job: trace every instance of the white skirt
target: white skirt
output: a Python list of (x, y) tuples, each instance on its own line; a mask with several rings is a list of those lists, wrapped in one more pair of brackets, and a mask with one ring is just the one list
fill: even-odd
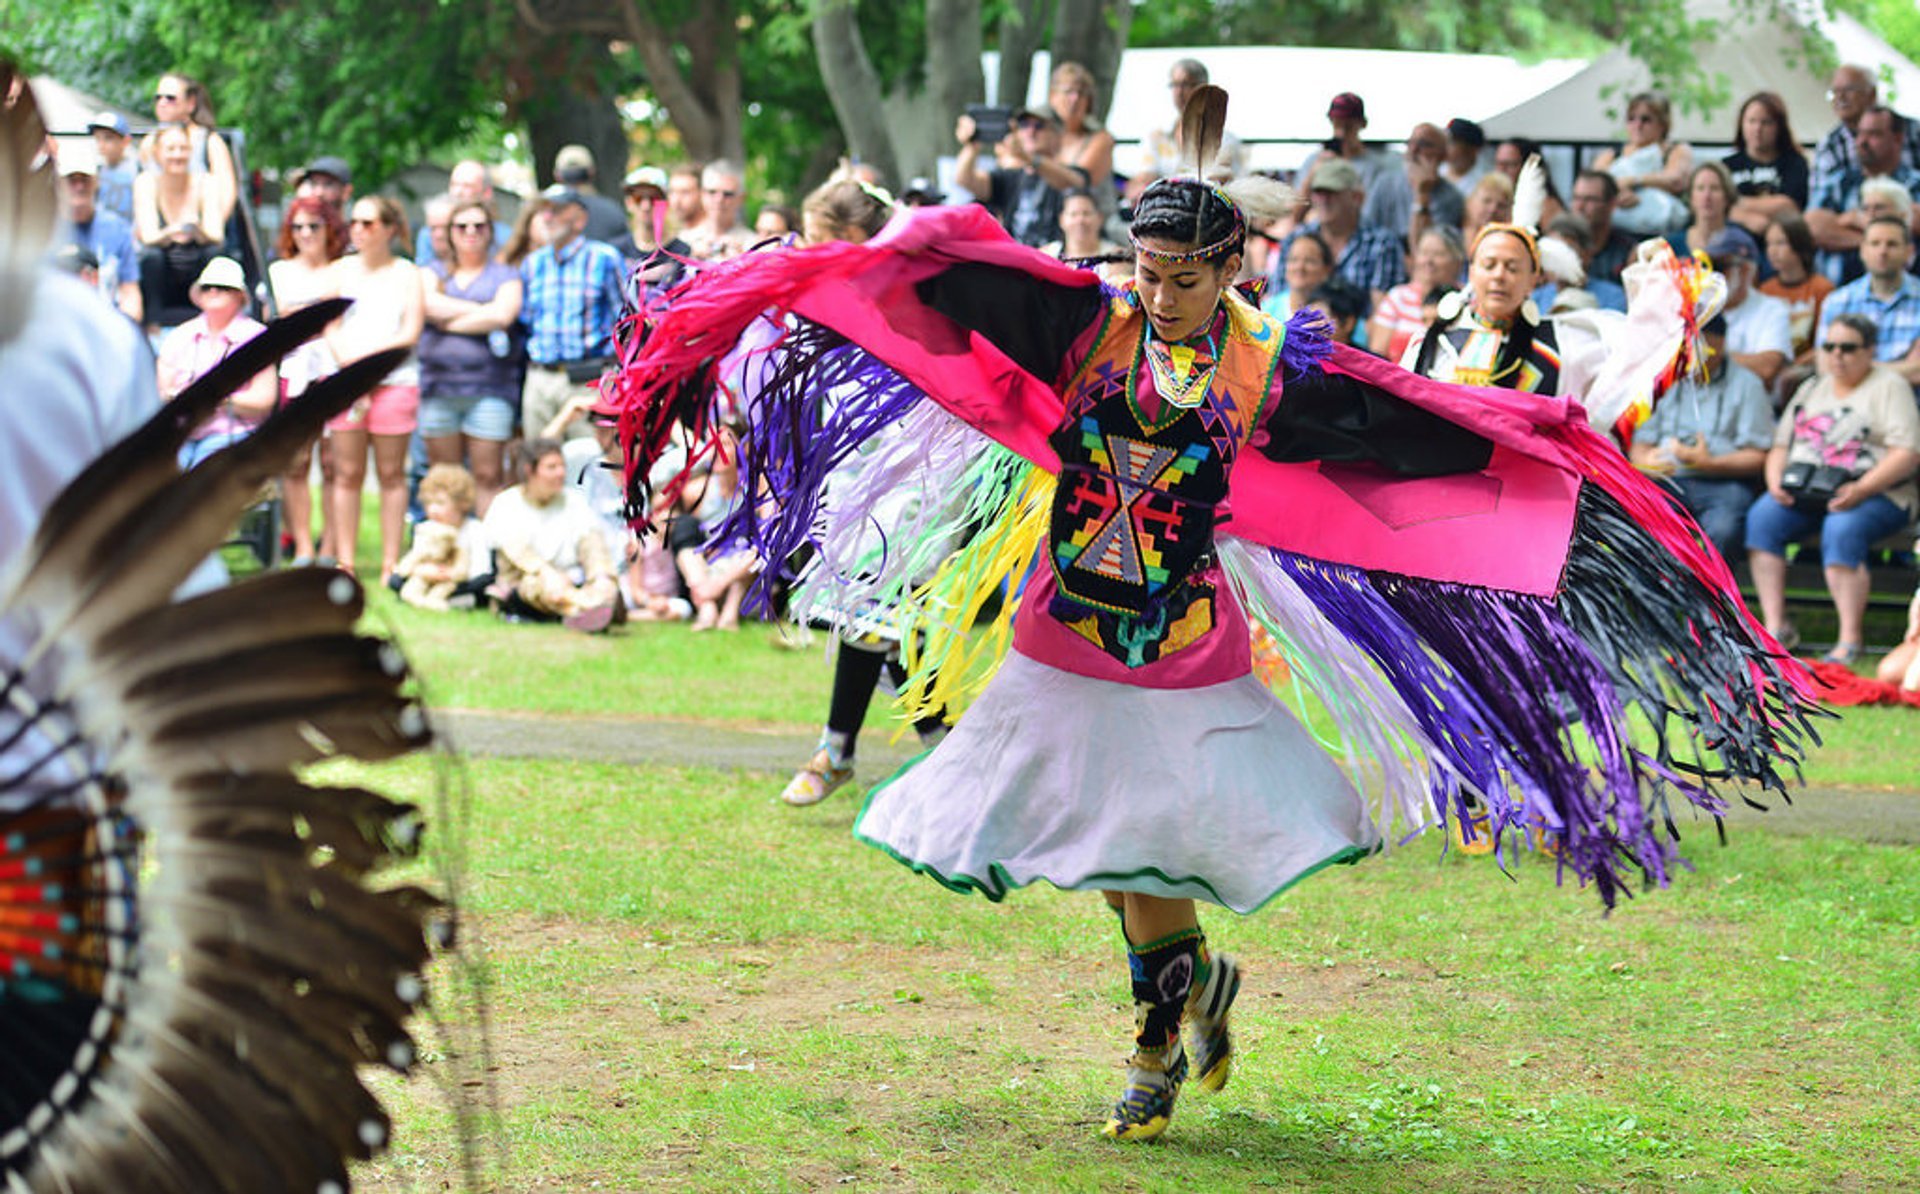
[(1379, 848), (1380, 838), (1354, 785), (1271, 692), (1252, 676), (1196, 689), (1152, 689), (1088, 678), (1010, 652), (992, 682), (943, 742), (873, 790), (855, 826), (855, 836), (956, 891), (978, 890), (996, 902), (1009, 890), (1041, 879), (1063, 889), (1121, 890), (1217, 903), (1242, 913), (1254, 910), (1306, 875), (1330, 864), (1355, 861)]

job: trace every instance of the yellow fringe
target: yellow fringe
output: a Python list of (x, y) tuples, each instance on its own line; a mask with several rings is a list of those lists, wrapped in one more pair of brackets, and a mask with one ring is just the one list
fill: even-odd
[[(899, 697), (900, 709), (908, 723), (944, 709), (949, 720), (960, 713), (993, 677), (1011, 644), (1012, 621), (1019, 602), (1013, 591), (1033, 559), (1047, 527), (1056, 479), (1050, 472), (1035, 465), (1000, 512), (965, 548), (955, 553), (911, 599), (912, 616), (907, 620), (923, 632), (904, 636), (901, 656), (909, 677)], [(1004, 587), (1008, 596), (990, 623), (975, 626), (983, 608)]]

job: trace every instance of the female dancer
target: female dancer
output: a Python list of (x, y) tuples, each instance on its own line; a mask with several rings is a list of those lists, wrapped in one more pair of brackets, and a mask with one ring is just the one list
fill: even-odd
[[(1161, 179), (1135, 207), (1136, 285), (1117, 293), (1012, 243), (982, 212), (918, 211), (870, 242), (760, 255), (694, 279), (628, 352), (609, 394), (620, 409), (636, 509), (644, 509), (646, 465), (684, 422), (710, 442), (714, 345), (736, 339), (770, 307), (794, 315), (784, 368), (748, 399), (742, 470), (773, 502), (742, 505), (734, 529), (777, 549), (817, 527), (820, 479), (882, 425), (912, 433), (874, 464), (866, 493), (835, 493), (831, 525), (922, 472), (939, 475), (953, 455), (975, 462), (965, 484), (980, 531), (923, 587), (913, 526), (901, 526), (879, 576), (818, 573), (811, 580), (891, 604), (930, 638), (908, 666), (941, 678), (921, 704), (963, 691), (974, 644), (1007, 651), (984, 691), (940, 745), (871, 794), (855, 834), (948, 887), (996, 898), (1034, 880), (1105, 893), (1122, 914), (1135, 1000), (1134, 1055), (1105, 1133), (1129, 1141), (1158, 1136), (1190, 1071), (1209, 1089), (1227, 1081), (1237, 966), (1209, 952), (1194, 910), (1199, 899), (1249, 913), (1310, 872), (1383, 849), (1394, 814), (1423, 827), (1483, 798), (1496, 840), (1517, 830), (1546, 836), (1567, 868), (1612, 901), (1630, 864), (1661, 883), (1672, 860), (1658, 813), (1671, 794), (1716, 810), (1712, 780), (1739, 773), (1778, 783), (1775, 761), (1798, 751), (1808, 679), (1737, 606), (1731, 578), (1680, 515), (1563, 401), (1434, 383), (1256, 311), (1232, 286), (1248, 228), (1288, 201), (1263, 180)], [(1249, 615), (1286, 645), (1298, 679), (1332, 712), (1372, 796), (1365, 796), (1250, 672)], [(1668, 713), (1662, 728), (1717, 751), (1717, 775), (1703, 779), (1630, 740), (1630, 704)], [(1003, 625), (956, 635), (1038, 550), (1006, 647)], [(807, 357), (837, 376), (864, 373), (862, 399), (819, 418)], [(1564, 740), (1568, 709), (1601, 748), (1589, 757)], [(970, 425), (951, 437), (939, 428), (948, 413)]]

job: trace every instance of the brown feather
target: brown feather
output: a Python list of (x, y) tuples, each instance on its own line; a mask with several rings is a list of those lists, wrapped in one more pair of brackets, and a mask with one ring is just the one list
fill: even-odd
[(350, 692), (375, 691), (397, 692), (408, 677), (405, 661), (398, 648), (383, 639), (342, 635), (297, 639), (207, 658), (146, 675), (135, 674), (113, 714), (148, 725), (158, 725), (225, 705), (280, 702), (305, 696), (327, 698)]
[(1205, 179), (1217, 159), (1224, 136), (1228, 97), (1227, 92), (1218, 86), (1202, 85), (1189, 97), (1181, 112), (1179, 121), (1180, 143), (1193, 157), (1195, 178)]
[(145, 674), (295, 638), (348, 633), (364, 612), (364, 592), (354, 579), (334, 569), (304, 568), (264, 573), (156, 610), (145, 610), (102, 633), (85, 668), (75, 671), (76, 684), (83, 687), (93, 682), (95, 674), (125, 667), (135, 674)]
[(159, 725), (147, 740), (129, 745), (126, 766), (148, 766), (166, 776), (199, 773), (219, 766), (241, 772), (287, 769), (342, 755), (374, 763), (426, 746), (433, 738), (423, 711), (410, 699), (374, 692), (345, 694), (323, 700), (297, 699), (265, 706), (223, 705)]

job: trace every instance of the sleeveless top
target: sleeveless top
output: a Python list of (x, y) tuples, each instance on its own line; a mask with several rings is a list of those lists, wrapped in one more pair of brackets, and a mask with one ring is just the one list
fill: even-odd
[(1421, 375), (1460, 384), (1513, 389), (1530, 393), (1559, 394), (1562, 363), (1555, 324), (1551, 318), (1542, 319), (1534, 328), (1532, 343), (1516, 369), (1495, 375), (1499, 353), (1509, 333), (1482, 320), (1469, 308), (1438, 334), (1438, 341), (1425, 368), (1419, 367), (1422, 351), (1433, 332), (1410, 343), (1401, 364), (1406, 368)]
[[(519, 363), (516, 354), (497, 355), (488, 334), (452, 333), (428, 324), (424, 325), (417, 353), (422, 394), (427, 397), (474, 396), (512, 398), (518, 391)], [(519, 279), (519, 271), (491, 259), (476, 276), (463, 285), (456, 278), (454, 269), (436, 260), (424, 268), (440, 279), (443, 293), (449, 297), (483, 304), (492, 301), (502, 285)]]
[[(406, 307), (394, 286), (379, 284), (392, 280), (384, 276), (377, 282), (372, 276), (363, 273), (355, 280), (364, 293), (349, 284), (341, 287), (341, 296), (355, 300), (342, 318), (342, 328), (358, 341), (389, 339), (399, 332)], [(418, 386), (417, 356), (410, 352), (406, 359), (382, 380), (383, 386)]]

